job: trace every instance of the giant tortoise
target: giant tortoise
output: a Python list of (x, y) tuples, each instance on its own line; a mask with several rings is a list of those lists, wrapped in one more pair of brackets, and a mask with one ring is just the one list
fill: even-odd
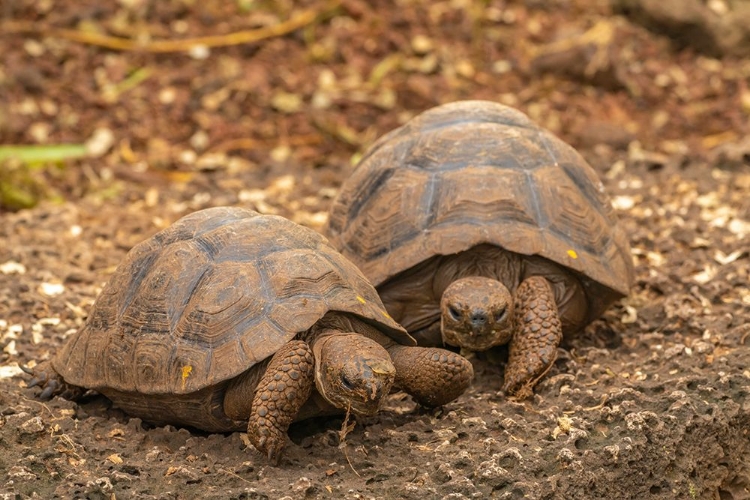
[(369, 415), (376, 412), (393, 385), (403, 390), (425, 405), (438, 406), (454, 399), (469, 385), (473, 372), (469, 362), (455, 353), (441, 349), (414, 347), (415, 341), (387, 313), (374, 289), (355, 266), (336, 252), (320, 234), (278, 216), (262, 215), (247, 209), (220, 207), (191, 213), (132, 249), (100, 293), (84, 326), (66, 342), (59, 354), (29, 370), (36, 377), (28, 384), (43, 386), (42, 398), (58, 394), (74, 399), (90, 388), (108, 397), (125, 412), (152, 422), (190, 426), (208, 431), (246, 430), (253, 444), (277, 463), (291, 422), (307, 417), (351, 410), (354, 414)]
[(503, 387), (508, 393), (527, 393), (553, 363), (562, 335), (582, 329), (616, 300), (628, 294), (634, 276), (627, 235), (617, 220), (603, 185), (592, 168), (572, 147), (532, 122), (523, 112), (489, 101), (460, 101), (432, 108), (379, 139), (365, 154), (334, 200), (325, 232), (334, 246), (361, 269), (377, 289), (388, 312), (423, 345), (448, 344), (476, 352), (509, 342), (509, 359)]

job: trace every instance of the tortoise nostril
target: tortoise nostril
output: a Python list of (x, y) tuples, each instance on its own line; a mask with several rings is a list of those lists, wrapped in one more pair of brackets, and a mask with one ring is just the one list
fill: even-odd
[(487, 315), (483, 312), (475, 311), (477, 312), (472, 312), (470, 319), (473, 325), (478, 326), (480, 326), (487, 322)]

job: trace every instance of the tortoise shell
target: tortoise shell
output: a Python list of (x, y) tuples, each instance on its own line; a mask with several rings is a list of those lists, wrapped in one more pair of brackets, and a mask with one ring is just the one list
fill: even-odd
[(53, 368), (70, 384), (116, 394), (156, 394), (175, 395), (190, 394), (229, 380), (275, 353), (279, 347), (308, 329), (329, 311), (353, 313), (372, 323), (400, 343), (415, 343), (387, 314), (373, 287), (353, 264), (346, 260), (319, 234), (279, 216), (262, 215), (247, 209), (222, 207), (192, 213), (132, 249), (101, 292), (85, 325), (53, 360)]
[(334, 246), (357, 265), (376, 287), (433, 256), (456, 254), (481, 244), (493, 244), (518, 254), (539, 255), (579, 273), (585, 286), (593, 315), (597, 315), (615, 299), (628, 294), (634, 271), (626, 234), (617, 222), (612, 206), (596, 173), (572, 147), (534, 123), (520, 111), (489, 101), (460, 101), (428, 110), (375, 142), (343, 185), (332, 207), (325, 231)]

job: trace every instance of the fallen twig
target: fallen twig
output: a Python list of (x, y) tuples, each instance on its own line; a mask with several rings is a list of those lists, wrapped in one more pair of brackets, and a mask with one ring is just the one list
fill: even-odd
[(252, 43), (271, 38), (285, 35), (313, 23), (320, 17), (330, 12), (340, 4), (340, 0), (331, 0), (320, 10), (309, 9), (287, 20), (275, 25), (251, 30), (245, 30), (227, 34), (175, 40), (166, 39), (162, 40), (140, 41), (132, 39), (76, 30), (57, 28), (38, 23), (20, 22), (12, 22), (4, 23), (0, 32), (8, 34), (26, 33), (35, 35), (56, 37), (80, 43), (107, 48), (112, 50), (131, 51), (139, 51), (155, 53), (164, 53), (188, 51), (197, 46), (212, 48)]
[(343, 452), (346, 459), (349, 465), (352, 470), (356, 475), (361, 477), (357, 470), (354, 468), (348, 455), (347, 449), (346, 436), (355, 428), (356, 422), (349, 423), (350, 413), (350, 406), (349, 406), (346, 413), (345, 417), (342, 423), (342, 426), (339, 432), (339, 447)]

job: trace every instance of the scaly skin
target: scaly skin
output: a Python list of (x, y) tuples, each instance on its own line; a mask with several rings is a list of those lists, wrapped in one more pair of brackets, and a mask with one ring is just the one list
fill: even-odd
[(529, 396), (534, 385), (550, 368), (556, 357), (558, 346), (562, 338), (562, 328), (553, 292), (547, 280), (539, 275), (525, 279), (519, 286), (515, 295), (515, 316), (516, 330), (509, 346), (509, 360), (506, 369), (503, 390), (521, 398)]
[(473, 366), (468, 360), (456, 353), (443, 349), (393, 345), (388, 349), (396, 369), (396, 376), (395, 385), (409, 394), (419, 403), (428, 407), (436, 407), (446, 404), (460, 396), (469, 386), (473, 378)]
[(314, 386), (314, 365), (312, 349), (303, 341), (291, 341), (285, 345), (274, 355), (256, 388), (248, 424), (248, 436), (255, 447), (267, 456), (272, 463), (278, 464), (285, 444), (288, 428), (309, 396)]

